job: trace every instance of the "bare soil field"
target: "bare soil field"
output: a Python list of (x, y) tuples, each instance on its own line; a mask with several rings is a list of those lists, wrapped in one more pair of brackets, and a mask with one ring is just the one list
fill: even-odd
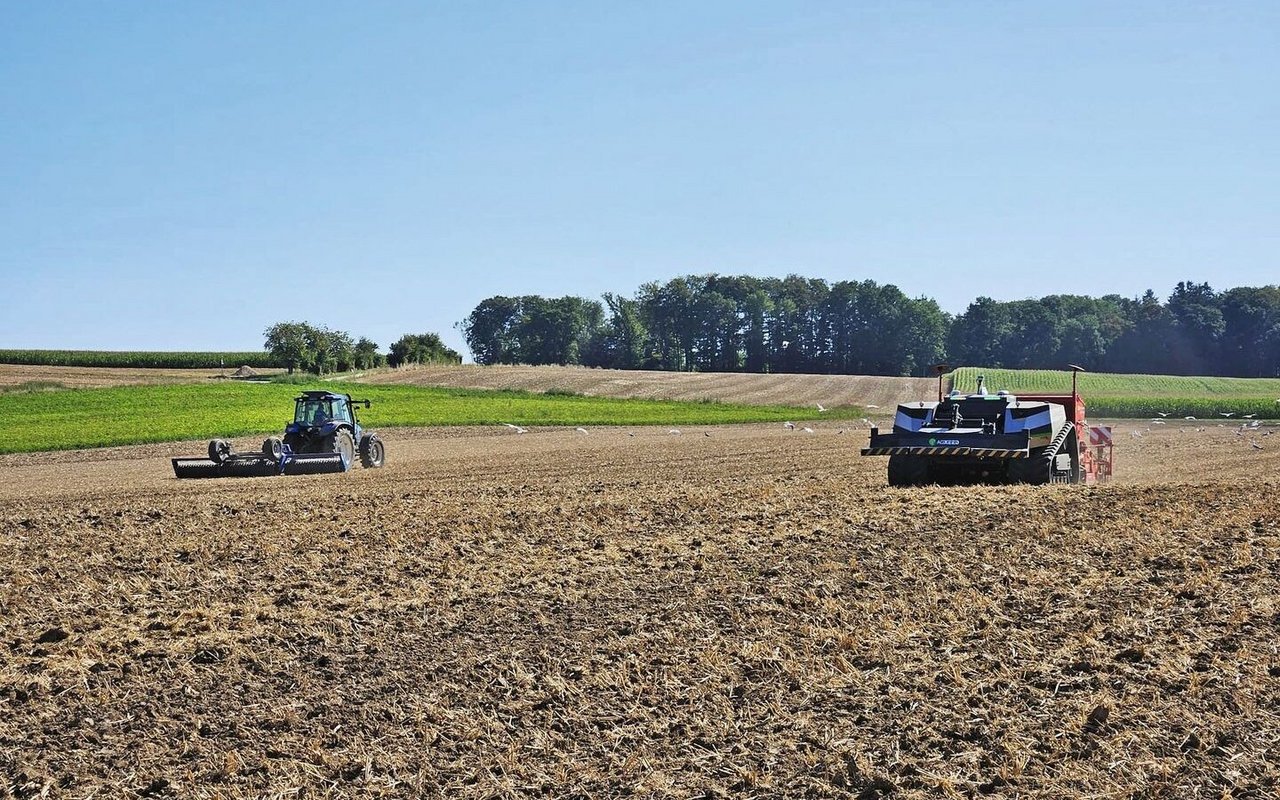
[[(238, 367), (231, 365), (226, 370), (206, 369), (164, 369), (18, 365), (0, 364), (0, 389), (36, 382), (52, 382), (67, 388), (104, 388), (117, 386), (205, 382), (223, 374), (230, 375)], [(254, 370), (260, 374), (269, 374), (274, 370)]]
[(765, 425), (667, 431), (652, 429), (387, 431), (389, 466), (337, 476), (176, 482), (166, 456), (201, 451), (198, 443), (0, 458), (0, 797), (942, 797), (1271, 798), (1280, 788), (1280, 437), (1216, 427), (1117, 430), (1118, 481), (1108, 486), (888, 489), (882, 460), (856, 456), (867, 434), (826, 420), (808, 434)]
[(482, 389), (502, 389), (541, 392), (556, 390), (603, 397), (677, 400), (710, 400), (758, 405), (834, 406), (847, 405), (877, 405), (889, 410), (899, 402), (936, 397), (936, 379), (869, 376), (717, 373), (678, 373), (658, 371), (632, 371), (550, 366), (458, 366), (414, 366), (369, 372), (356, 379), (362, 382)]

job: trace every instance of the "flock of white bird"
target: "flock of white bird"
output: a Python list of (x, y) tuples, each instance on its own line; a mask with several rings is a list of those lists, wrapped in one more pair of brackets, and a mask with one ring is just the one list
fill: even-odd
[[(817, 433), (812, 427), (799, 427), (793, 422), (787, 421), (782, 424), (785, 429), (792, 431), (798, 430), (802, 433), (809, 434)], [(528, 429), (519, 425), (503, 422), (502, 425), (517, 434), (527, 434)], [(590, 431), (583, 427), (575, 427), (575, 433), (582, 435), (590, 435)], [(862, 418), (859, 423), (867, 428), (873, 427), (873, 423), (868, 418)], [(682, 435), (682, 431), (676, 428), (672, 428), (667, 431), (667, 435)], [(818, 402), (815, 409), (820, 413), (824, 413), (828, 409)], [(711, 437), (711, 432), (703, 432), (704, 437)], [(865, 407), (874, 409), (879, 407), (875, 405), (869, 405)], [(635, 432), (628, 432), (628, 436), (634, 438)], [(845, 429), (839, 429), (836, 434), (843, 434)]]
[[(1252, 449), (1260, 451), (1265, 448), (1257, 439), (1248, 438), (1251, 434), (1263, 438), (1268, 437), (1277, 432), (1273, 430), (1261, 431), (1262, 423), (1256, 419), (1257, 413), (1240, 415), (1240, 420), (1251, 420), (1247, 422), (1243, 422), (1233, 432), (1236, 437), (1247, 440)], [(1145, 432), (1150, 432), (1154, 426), (1167, 424), (1166, 418), (1170, 417), (1170, 412), (1156, 412), (1158, 416), (1150, 420)], [(1216, 412), (1219, 416), (1228, 419), (1236, 416), (1236, 412)], [(1135, 439), (1143, 438), (1144, 431), (1131, 431), (1130, 436)], [(1197, 416), (1184, 416), (1185, 421), (1198, 422)], [(1205, 432), (1208, 427), (1201, 426), (1194, 428), (1196, 432)], [(1222, 423), (1218, 423), (1216, 427), (1223, 428), (1228, 427)], [(1276, 403), (1280, 404), (1279, 398)]]

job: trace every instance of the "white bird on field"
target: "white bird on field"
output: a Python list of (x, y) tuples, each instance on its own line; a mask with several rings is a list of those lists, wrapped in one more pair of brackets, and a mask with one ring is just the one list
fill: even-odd
[(1169, 416), (1170, 412), (1157, 412), (1158, 416), (1164, 418)]
[(826, 411), (826, 409), (821, 403), (817, 403), (816, 406), (816, 410), (820, 413), (822, 413)]
[(589, 433), (587, 429), (580, 427), (576, 427), (575, 430), (576, 432), (584, 435), (588, 435)]
[(1222, 416), (1228, 418), (1234, 416), (1234, 412), (1217, 412)]
[(1198, 419), (1194, 416), (1187, 416), (1183, 419), (1190, 421), (1195, 421)]
[(1167, 423), (1163, 420), (1157, 419), (1153, 419), (1152, 421), (1151, 419), (1151, 424), (1156, 425), (1164, 425)]
[(509, 423), (501, 423), (505, 426), (513, 430), (518, 434), (524, 434), (528, 430), (520, 426)]
[(868, 419), (867, 418), (863, 418), (862, 417), (861, 422), (867, 426), (868, 428), (873, 427), (873, 423)]
[(1131, 431), (1131, 437), (1136, 438), (1141, 438), (1143, 437), (1143, 433), (1138, 431)]
[(1254, 450), (1259, 450), (1263, 449), (1263, 446), (1257, 442), (1250, 442), (1252, 448), (1256, 449)]
[[(879, 407), (878, 405), (872, 404), (868, 404), (864, 407), (871, 409), (878, 409)], [(1280, 399), (1276, 402), (1280, 403)]]
[(704, 437), (710, 438), (711, 437), (711, 433), (709, 432), (704, 432)]
[(673, 435), (680, 435), (681, 431), (673, 428), (668, 431), (668, 434)]
[(788, 421), (783, 422), (783, 427), (789, 430), (794, 430), (796, 426), (794, 422)]
[(1252, 419), (1256, 417), (1256, 413), (1252, 413), (1250, 414), (1244, 415), (1244, 418), (1248, 419)]
[(803, 427), (802, 432), (811, 434), (815, 433), (813, 429), (809, 427)]

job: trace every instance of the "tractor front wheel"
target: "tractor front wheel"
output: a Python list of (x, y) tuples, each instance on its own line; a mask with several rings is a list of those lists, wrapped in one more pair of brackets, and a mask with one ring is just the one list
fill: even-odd
[(363, 436), (360, 445), (360, 454), (363, 467), (368, 468), (375, 468), (382, 467), (385, 461), (385, 449), (381, 440), (374, 433)]

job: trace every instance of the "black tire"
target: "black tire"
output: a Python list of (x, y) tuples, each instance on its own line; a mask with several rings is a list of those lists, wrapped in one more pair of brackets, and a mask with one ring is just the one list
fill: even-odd
[(346, 428), (340, 428), (325, 439), (325, 452), (337, 453), (341, 455), (348, 468), (353, 464), (356, 454), (355, 443), (351, 431)]
[(362, 466), (366, 468), (378, 468), (383, 466), (385, 462), (385, 448), (383, 442), (374, 434), (369, 434), (362, 437), (360, 445), (360, 453)]
[(1006, 472), (1009, 482), (1034, 485), (1043, 485), (1049, 483), (1053, 474), (1053, 466), (1054, 458), (1048, 452), (1048, 447), (1032, 450), (1028, 457), (1009, 460)]
[(218, 465), (222, 464), (232, 456), (232, 449), (230, 445), (227, 441), (219, 439), (214, 439), (209, 442), (208, 447), (208, 454), (211, 461)]
[(890, 455), (888, 467), (888, 481), (890, 486), (920, 486), (929, 482), (929, 463), (927, 459), (921, 456), (901, 454), (899, 455)]
[(284, 445), (283, 441), (278, 437), (269, 437), (263, 441), (262, 451), (265, 456), (272, 461), (277, 463), (282, 459)]
[(304, 438), (297, 434), (286, 434), (283, 439), (283, 443), (293, 454), (305, 452), (304, 447)]

